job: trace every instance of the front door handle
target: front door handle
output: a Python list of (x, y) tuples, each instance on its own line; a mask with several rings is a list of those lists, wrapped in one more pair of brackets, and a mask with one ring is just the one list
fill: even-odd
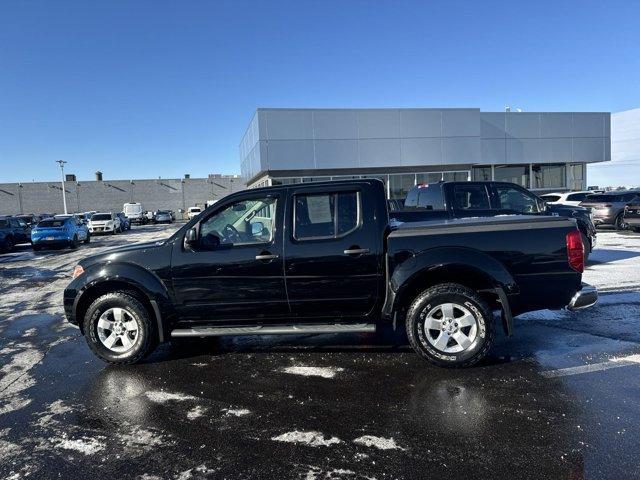
[(352, 249), (347, 249), (342, 252), (346, 255), (359, 255), (369, 253), (369, 249), (363, 248), (350, 248)]
[(264, 261), (265, 260), (271, 260), (279, 258), (277, 254), (272, 254), (264, 253), (266, 254), (262, 254), (256, 255), (255, 259)]

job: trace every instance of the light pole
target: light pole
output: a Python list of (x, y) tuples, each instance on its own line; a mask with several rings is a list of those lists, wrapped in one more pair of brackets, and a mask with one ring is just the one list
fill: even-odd
[(67, 209), (66, 196), (64, 178), (64, 166), (67, 162), (63, 160), (59, 160), (55, 161), (60, 165), (62, 175), (61, 179), (63, 199), (64, 213), (64, 215), (68, 213)]

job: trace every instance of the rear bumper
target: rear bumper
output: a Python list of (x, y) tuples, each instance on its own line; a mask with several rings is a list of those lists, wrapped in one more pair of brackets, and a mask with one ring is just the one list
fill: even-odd
[(569, 310), (573, 311), (589, 307), (597, 303), (598, 299), (598, 293), (597, 288), (587, 284), (583, 284), (581, 289), (575, 294), (566, 308)]

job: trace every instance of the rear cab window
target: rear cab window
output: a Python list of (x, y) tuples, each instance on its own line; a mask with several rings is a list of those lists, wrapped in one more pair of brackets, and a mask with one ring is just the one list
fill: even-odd
[(356, 191), (342, 191), (331, 193), (320, 193), (298, 194), (294, 195), (293, 228), (293, 238), (298, 241), (327, 239), (332, 239), (342, 237), (358, 229), (362, 222), (361, 194)]
[(415, 186), (409, 193), (405, 201), (405, 208), (415, 208), (433, 211), (441, 210), (445, 210), (444, 194), (440, 183), (433, 184), (423, 184)]

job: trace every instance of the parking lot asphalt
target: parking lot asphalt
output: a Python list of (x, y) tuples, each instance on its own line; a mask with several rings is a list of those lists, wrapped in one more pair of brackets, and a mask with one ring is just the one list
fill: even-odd
[(640, 478), (640, 429), (640, 234), (602, 232), (583, 279), (603, 290), (599, 305), (581, 312), (534, 312), (517, 319), (514, 338), (500, 337), (488, 360), (468, 370), (446, 370), (424, 364), (405, 343), (384, 335), (316, 335), (289, 337), (241, 337), (165, 344), (141, 365), (110, 368), (92, 355), (78, 330), (66, 323), (62, 315), (62, 293), (77, 259), (111, 246), (166, 237), (174, 227), (145, 226), (120, 235), (97, 238), (77, 250), (33, 252), (25, 246), (0, 258), (0, 478), (190, 479), (205, 478), (335, 479), (508, 478)]

